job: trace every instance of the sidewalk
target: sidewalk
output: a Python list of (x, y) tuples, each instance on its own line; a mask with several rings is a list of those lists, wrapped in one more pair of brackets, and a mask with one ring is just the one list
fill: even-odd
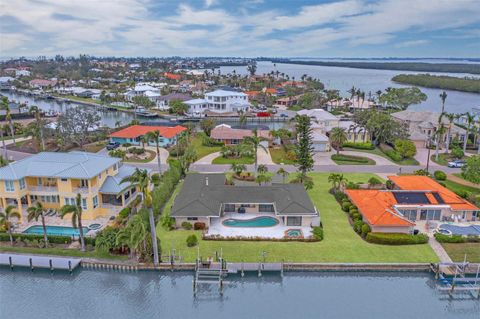
[(447, 263), (449, 262), (453, 262), (441, 244), (437, 241), (433, 235), (434, 234), (429, 234), (429, 239), (428, 243), (436, 254), (441, 262)]

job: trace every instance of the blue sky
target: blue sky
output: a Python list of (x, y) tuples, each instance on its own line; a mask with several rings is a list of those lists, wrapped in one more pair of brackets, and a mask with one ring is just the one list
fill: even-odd
[(338, 1), (316, 0), (178, 0), (16, 0), (0, 2), (0, 56), (77, 55), (81, 53), (102, 56), (263, 56), (358, 57), (480, 57), (480, 0), (348, 0)]

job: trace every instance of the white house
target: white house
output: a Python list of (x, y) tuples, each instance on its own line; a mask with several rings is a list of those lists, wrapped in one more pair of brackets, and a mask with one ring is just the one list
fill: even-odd
[(205, 116), (205, 111), (208, 110), (213, 113), (222, 113), (220, 114), (231, 113), (245, 112), (250, 109), (251, 105), (248, 100), (248, 95), (242, 92), (222, 90), (214, 90), (216, 91), (206, 93), (204, 99), (197, 99), (186, 101), (185, 102), (189, 107), (188, 114), (193, 117), (200, 117)]

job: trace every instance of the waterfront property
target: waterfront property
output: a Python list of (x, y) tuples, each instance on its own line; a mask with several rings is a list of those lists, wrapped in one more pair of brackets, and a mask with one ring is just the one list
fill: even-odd
[(219, 235), (225, 237), (254, 237), (283, 238), (288, 229), (293, 228), (302, 230), (306, 235), (310, 235), (311, 226), (318, 226), (320, 222), (319, 213), (301, 184), (273, 184), (269, 186), (258, 186), (251, 184), (244, 186), (226, 185), (226, 178), (224, 174), (190, 174), (186, 178), (182, 189), (179, 194), (175, 197), (171, 211), (171, 215), (175, 220), (176, 226), (180, 227), (185, 222), (196, 224), (198, 228), (208, 228), (208, 235)]
[(205, 116), (205, 112), (208, 110), (210, 115), (229, 113), (247, 112), (252, 107), (248, 100), (248, 95), (244, 93), (231, 90), (216, 90), (212, 92), (206, 93), (203, 99), (196, 99), (183, 102), (188, 105), (189, 109), (187, 115), (194, 117), (201, 117)]
[(65, 205), (74, 205), (77, 194), (82, 196), (81, 203), (83, 211), (82, 218), (86, 220), (92, 220), (99, 217), (109, 217), (115, 215), (133, 199), (138, 191), (136, 187), (129, 188), (127, 183), (119, 183), (122, 179), (133, 174), (134, 167), (122, 164), (120, 159), (102, 155), (82, 152), (59, 153), (43, 152), (12, 163), (0, 169), (0, 208), (5, 209), (8, 205), (13, 205), (17, 211), (21, 213), (21, 222), (25, 222), (27, 214), (26, 209), (37, 202), (41, 202), (43, 206), (53, 214)]
[[(180, 135), (184, 133), (187, 129), (185, 127), (178, 125), (173, 127), (163, 126), (151, 126), (137, 125), (133, 125), (118, 131), (111, 134), (110, 137), (111, 142), (117, 142), (123, 144), (141, 145), (143, 136), (150, 132), (159, 131), (160, 136), (158, 140), (160, 146), (165, 147), (171, 146), (176, 144)], [(156, 145), (154, 141), (149, 141), (148, 144), (153, 146)]]
[(480, 216), (480, 209), (428, 177), (424, 176), (388, 176), (394, 186), (392, 190), (346, 190), (347, 195), (353, 204), (357, 206), (360, 213), (363, 217), (363, 221), (369, 224), (373, 232), (412, 233), (418, 222), (427, 221), (469, 222), (478, 220)]
[[(226, 124), (221, 124), (212, 129), (210, 136), (212, 138), (227, 145), (234, 145), (241, 144), (246, 137), (251, 137), (254, 135), (252, 130), (248, 129), (235, 129), (230, 126)], [(265, 139), (260, 143), (267, 148), (270, 140), (271, 143), (272, 138), (269, 130), (257, 130), (258, 137)]]

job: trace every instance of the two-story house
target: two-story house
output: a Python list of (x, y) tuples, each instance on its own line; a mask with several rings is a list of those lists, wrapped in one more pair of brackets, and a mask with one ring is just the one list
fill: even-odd
[(216, 90), (212, 92), (206, 93), (203, 99), (196, 99), (183, 102), (189, 106), (188, 115), (194, 117), (202, 117), (209, 113), (214, 115), (219, 114), (232, 113), (236, 114), (239, 112), (246, 112), (250, 109), (251, 105), (248, 100), (248, 95), (242, 92), (226, 90)]
[(59, 210), (63, 205), (74, 205), (77, 194), (81, 194), (81, 203), (83, 211), (83, 219), (90, 220), (98, 217), (115, 215), (133, 199), (138, 191), (136, 187), (129, 187), (130, 183), (120, 183), (123, 178), (131, 175), (134, 171), (134, 167), (122, 164), (120, 159), (107, 156), (83, 152), (58, 153), (48, 152), (43, 152), (12, 163), (0, 169), (0, 210), (12, 204), (22, 216), (22, 221), (26, 221), (26, 209), (39, 201), (47, 209)]

